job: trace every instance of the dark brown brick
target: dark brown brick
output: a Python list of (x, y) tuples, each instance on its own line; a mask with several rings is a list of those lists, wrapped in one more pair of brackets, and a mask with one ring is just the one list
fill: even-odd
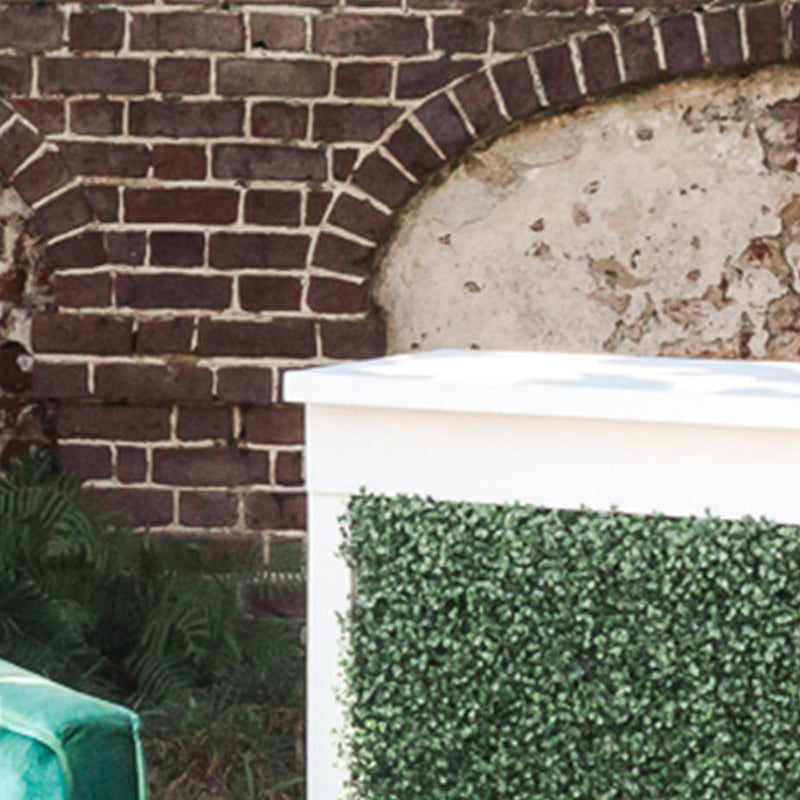
[(126, 220), (130, 222), (177, 222), (227, 224), (235, 221), (238, 207), (238, 194), (235, 190), (208, 188), (184, 189), (138, 189), (126, 188), (124, 201)]
[(281, 234), (218, 233), (211, 236), (210, 245), (210, 262), (212, 266), (220, 268), (300, 268), (305, 266), (309, 245), (309, 237), (305, 235)]
[(39, 90), (46, 94), (78, 94), (95, 93), (119, 95), (140, 95), (146, 93), (148, 88), (148, 62), (143, 59), (138, 60), (114, 57), (102, 58), (72, 57), (49, 57), (41, 60), (39, 66)]
[(116, 475), (119, 482), (124, 483), (136, 483), (143, 482), (146, 478), (147, 467), (146, 452), (144, 449), (131, 447), (117, 447), (116, 471)]
[(95, 184), (93, 185), (85, 185), (83, 189), (86, 200), (96, 219), (103, 222), (117, 222), (120, 218), (119, 192), (116, 186), (104, 184)]
[(35, 316), (33, 324), (33, 343), (35, 352), (52, 353), (80, 353), (106, 355), (132, 353), (132, 321), (103, 316), (46, 313)]
[(245, 222), (267, 225), (298, 226), (301, 221), (301, 197), (300, 192), (276, 190), (251, 190), (246, 193), (245, 204)]
[(219, 406), (191, 406), (179, 408), (178, 415), (177, 434), (179, 439), (187, 441), (214, 439), (230, 440), (233, 435), (233, 417), (231, 408)]
[(222, 144), (214, 147), (213, 162), (214, 177), (268, 180), (311, 181), (324, 181), (327, 176), (327, 163), (324, 155), (320, 150), (266, 145), (252, 145)]
[(144, 101), (131, 103), (130, 110), (130, 129), (132, 134), (142, 136), (161, 136), (173, 138), (188, 137), (212, 137), (242, 135), (244, 128), (244, 105), (240, 102), (230, 101), (220, 102)]
[(648, 21), (623, 27), (620, 30), (620, 40), (627, 79), (632, 82), (643, 82), (656, 77), (660, 72), (652, 28)]
[(64, 19), (62, 11), (56, 7), (34, 4), (15, 8), (5, 8), (2, 13), (2, 25), (0, 25), (0, 47), (13, 49), (19, 52), (43, 52), (56, 49), (61, 45), (63, 38)]
[(93, 487), (86, 492), (93, 504), (98, 510), (124, 518), (136, 526), (152, 526), (167, 525), (172, 522), (172, 493), (168, 491), (137, 488), (114, 489)]
[(268, 457), (266, 452), (252, 451), (230, 448), (214, 447), (172, 450), (168, 449), (156, 449), (153, 453), (153, 477), (155, 482), (170, 485), (207, 486), (232, 486), (268, 482)]
[(165, 232), (155, 231), (150, 234), (151, 254), (151, 264), (159, 266), (199, 266), (203, 264), (204, 258), (204, 237), (203, 233), (181, 232)]
[(300, 310), (302, 287), (299, 279), (268, 276), (250, 276), (239, 277), (240, 297), (240, 302), (243, 309), (249, 311), (280, 311), (284, 310), (295, 311)]
[(32, 379), (32, 390), (34, 397), (44, 399), (70, 399), (85, 398), (88, 394), (88, 381), (87, 368), (85, 364), (73, 364), (51, 363), (37, 360), (34, 365)]
[(319, 225), (324, 218), (331, 201), (332, 193), (325, 190), (311, 190), (307, 193), (305, 223), (308, 225)]
[(217, 526), (232, 526), (237, 522), (238, 514), (238, 501), (235, 494), (228, 492), (180, 492), (179, 520), (182, 525), (202, 527)]
[(158, 90), (165, 93), (184, 94), (204, 94), (209, 91), (210, 83), (210, 60), (200, 58), (162, 58), (157, 61), (156, 68), (156, 86)]
[(191, 343), (194, 326), (194, 320), (186, 317), (157, 320), (140, 320), (136, 342), (136, 352), (143, 354), (154, 354), (189, 353), (191, 349)]
[(83, 480), (102, 479), (110, 478), (112, 474), (111, 448), (107, 446), (93, 446), (61, 444), (56, 448), (56, 458), (61, 468), (77, 476)]
[(27, 279), (26, 274), (24, 270), (13, 266), (9, 266), (0, 273), (0, 300), (9, 301), (18, 305), (22, 305)]
[(314, 265), (335, 271), (356, 274), (364, 274), (371, 269), (375, 253), (375, 248), (362, 245), (324, 231), (318, 238), (312, 261)]
[(114, 264), (140, 265), (144, 263), (146, 244), (146, 237), (144, 233), (125, 231), (127, 232), (111, 232), (106, 235), (109, 262)]
[(363, 162), (354, 175), (353, 182), (377, 199), (392, 209), (400, 208), (416, 191), (417, 186), (410, 181), (393, 165), (378, 153), (373, 153)]
[(671, 75), (679, 75), (699, 71), (702, 67), (702, 52), (696, 22), (693, 14), (683, 14), (663, 19), (660, 24), (667, 68), (667, 72)]
[(303, 470), (303, 453), (294, 451), (284, 451), (278, 453), (276, 458), (275, 473), (276, 484), (288, 486), (300, 486), (304, 483)]
[(14, 187), (20, 195), (28, 204), (32, 204), (42, 198), (67, 184), (71, 177), (70, 173), (61, 157), (57, 153), (47, 152), (40, 157), (34, 160), (19, 173), (14, 181)]
[(485, 73), (480, 73), (469, 78), (457, 85), (455, 92), (460, 104), (472, 123), (478, 136), (482, 138), (498, 131), (507, 124), (498, 107), (489, 81)]
[(619, 86), (621, 81), (617, 64), (612, 37), (606, 33), (588, 37), (580, 43), (580, 48), (587, 91), (591, 94), (600, 94), (611, 90)]
[(241, 14), (213, 13), (176, 12), (174, 13), (138, 14), (133, 17), (131, 47), (135, 50), (148, 50), (169, 51), (191, 49), (218, 51), (239, 51), (244, 49), (244, 30)]
[(340, 105), (319, 104), (315, 106), (313, 136), (315, 140), (327, 142), (369, 142), (378, 140), (384, 132), (398, 117), (400, 113), (399, 109), (384, 106), (356, 105), (352, 104)]
[(125, 21), (122, 13), (113, 9), (104, 9), (82, 13), (74, 13), (70, 16), (69, 27), (69, 48), (74, 51), (90, 51), (117, 50), (121, 48), (123, 41)]
[(104, 235), (98, 231), (86, 231), (62, 240), (47, 248), (46, 253), (47, 264), (54, 269), (70, 269), (100, 266), (106, 263), (108, 254)]
[(71, 170), (79, 175), (92, 176), (142, 177), (147, 175), (150, 164), (150, 150), (146, 145), (130, 144), (110, 144), (103, 142), (87, 142), (69, 141), (61, 143), (60, 149), (64, 159)]
[(188, 179), (201, 180), (206, 176), (207, 164), (205, 150), (202, 146), (194, 145), (154, 145), (152, 155), (153, 172), (155, 177), (164, 180), (179, 180)]
[(529, 64), (526, 58), (516, 60), (498, 65), (493, 68), (494, 79), (503, 98), (508, 113), (515, 119), (523, 119), (540, 110), (541, 105), (535, 91)]
[(322, 352), (325, 357), (344, 359), (358, 359), (378, 357), (386, 354), (386, 328), (383, 320), (374, 315), (363, 320), (345, 321), (322, 321), (321, 326)]
[(740, 30), (738, 16), (735, 10), (730, 10), (716, 13), (706, 13), (703, 18), (705, 28), (710, 64), (714, 67), (731, 67), (743, 63), (743, 56), (740, 39)]
[(777, 4), (746, 6), (746, 27), (750, 53), (750, 62), (758, 64), (765, 64), (780, 61), (782, 57), (782, 23), (780, 6)]
[(0, 138), (0, 174), (8, 180), (17, 169), (41, 144), (41, 138), (32, 128), (16, 119)]
[(60, 405), (56, 411), (56, 425), (58, 437), (65, 438), (108, 439), (119, 441), (153, 441), (169, 438), (169, 408), (157, 408), (101, 405), (102, 404), (81, 404), (79, 405)]
[(339, 55), (409, 55), (422, 54), (427, 51), (427, 35), (424, 18), (420, 17), (408, 17), (361, 15), (339, 15), (314, 19), (314, 51), (322, 54)]
[(265, 368), (225, 367), (218, 370), (217, 398), (225, 402), (265, 405), (271, 402), (272, 390), (272, 371)]
[(252, 443), (269, 444), (301, 444), (304, 440), (304, 421), (303, 406), (294, 404), (287, 404), (248, 409), (243, 415), (242, 422), (242, 435), (245, 440)]
[(60, 133), (64, 131), (66, 118), (64, 102), (60, 100), (30, 98), (14, 99), (14, 106), (42, 135)]
[(62, 273), (55, 276), (55, 285), (56, 301), (59, 307), (77, 308), (88, 307), (108, 307), (111, 303), (111, 278), (109, 273), (86, 273), (76, 274)]
[(372, 241), (379, 242), (387, 232), (391, 224), (391, 218), (380, 211), (367, 201), (356, 198), (344, 192), (338, 197), (329, 217), (328, 222)]
[(369, 300), (369, 285), (365, 283), (355, 283), (329, 278), (321, 278), (313, 277), (310, 282), (308, 297), (308, 304), (313, 311), (323, 313), (357, 313), (368, 310)]
[(292, 60), (288, 61), (260, 59), (232, 59), (220, 61), (217, 66), (217, 91), (223, 95), (266, 95), (296, 97), (318, 97), (328, 94), (330, 79), (330, 65), (321, 61)]
[(95, 215), (87, 200), (85, 192), (80, 188), (76, 188), (61, 194), (37, 208), (33, 220), (32, 227), (42, 238), (47, 239), (54, 237), (75, 229), (93, 220)]
[(277, 530), (306, 529), (306, 500), (304, 494), (267, 492), (250, 492), (245, 497), (245, 512), (246, 522), (249, 527), (257, 529)]
[(570, 105), (576, 103), (580, 98), (580, 93), (569, 50), (568, 45), (560, 45), (535, 52), (535, 61), (544, 86), (547, 97), (550, 103), (554, 105)]
[(251, 34), (251, 43), (253, 47), (266, 50), (287, 51), (304, 50), (306, 37), (306, 27), (303, 17), (277, 14), (263, 14), (253, 13), (250, 20)]
[(17, 342), (6, 342), (0, 346), (0, 390), (6, 393), (19, 393), (29, 390), (31, 383), (31, 373), (23, 370), (20, 359), (29, 357), (30, 353)]
[(486, 16), (461, 16), (438, 17), (434, 19), (434, 46), (448, 53), (465, 52), (482, 52), (486, 50), (488, 45), (488, 20)]
[(212, 377), (210, 369), (187, 365), (175, 364), (165, 365), (129, 363), (104, 363), (95, 366), (95, 393), (97, 397), (110, 402), (128, 402), (136, 404), (157, 404), (177, 402), (203, 402), (211, 399)]
[(356, 62), (354, 63), (339, 63), (336, 69), (335, 92), (337, 96), (361, 98), (388, 96), (391, 90), (391, 65), (383, 64)]
[(81, 100), (73, 101), (70, 106), (70, 127), (73, 132), (101, 136), (122, 134), (122, 125), (123, 103), (99, 99), (97, 100)]
[(472, 140), (456, 109), (445, 95), (440, 95), (428, 101), (417, 111), (417, 117), (424, 125), (442, 151), (450, 158), (460, 154)]
[(446, 86), (458, 78), (476, 71), (481, 65), (480, 61), (470, 60), (449, 61), (441, 59), (433, 61), (401, 63), (398, 70), (397, 91), (398, 98), (404, 99), (425, 97), (436, 90)]
[(118, 276), (116, 282), (116, 303), (118, 307), (178, 309), (190, 308), (223, 310), (231, 305), (232, 287), (230, 279), (226, 277), (210, 277), (169, 273), (138, 275), (124, 274)]
[(286, 319), (261, 322), (242, 322), (201, 319), (199, 325), (199, 340), (198, 351), (200, 355), (237, 356), (241, 357), (262, 356), (280, 356), (286, 358), (303, 358), (315, 355), (316, 347), (313, 321), (305, 319)]
[(5, 94), (27, 94), (31, 88), (32, 75), (31, 60), (29, 56), (0, 56), (0, 90)]
[(298, 106), (275, 102), (254, 104), (251, 121), (253, 135), (258, 137), (288, 139), (301, 139), (305, 137), (308, 127), (309, 112), (307, 106)]

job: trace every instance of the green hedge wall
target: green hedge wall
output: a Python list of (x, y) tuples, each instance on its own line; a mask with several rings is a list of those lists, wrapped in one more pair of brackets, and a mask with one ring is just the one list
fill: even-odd
[(554, 511), (531, 507), (442, 502), (418, 497), (354, 496), (345, 521), (345, 555), (356, 574), (353, 608), (346, 622), (351, 644), (346, 667), (351, 705), (347, 743), (353, 779), (352, 796), (361, 800), (609, 800), (619, 798), (665, 800), (732, 800), (800, 797), (800, 537), (796, 528), (748, 519), (732, 522), (709, 518), (672, 519), (611, 513)]

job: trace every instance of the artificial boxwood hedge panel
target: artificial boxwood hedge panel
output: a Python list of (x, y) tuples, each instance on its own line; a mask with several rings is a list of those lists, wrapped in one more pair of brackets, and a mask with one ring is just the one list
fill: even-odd
[(800, 537), (798, 529), (750, 519), (732, 522), (708, 518), (679, 519), (435, 501), (429, 499), (360, 495), (351, 500), (346, 521), (345, 555), (356, 573), (353, 607), (346, 623), (351, 643), (347, 664), (350, 716), (347, 738), (354, 797), (363, 800), (612, 800), (732, 800), (800, 797)]

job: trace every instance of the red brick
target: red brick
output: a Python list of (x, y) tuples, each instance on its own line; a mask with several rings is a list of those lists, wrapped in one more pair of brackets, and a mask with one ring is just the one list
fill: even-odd
[(208, 92), (210, 87), (210, 60), (201, 58), (162, 58), (156, 62), (156, 86), (159, 91), (167, 93), (184, 94), (204, 94)]
[(551, 104), (556, 105), (575, 104), (580, 98), (580, 93), (569, 50), (568, 45), (559, 45), (535, 52), (535, 61), (544, 86), (546, 95)]
[(252, 528), (272, 530), (305, 529), (306, 525), (306, 500), (304, 494), (290, 493), (249, 492), (245, 497), (245, 514), (247, 526)]
[(122, 274), (116, 278), (116, 304), (120, 307), (145, 308), (190, 308), (222, 310), (230, 306), (232, 291), (231, 280), (226, 277), (211, 277), (166, 273), (155, 275), (151, 274), (141, 275)]
[(238, 194), (235, 190), (206, 188), (188, 189), (136, 189), (126, 188), (125, 193), (125, 208), (126, 222), (173, 222), (227, 224), (235, 221), (238, 207)]
[(199, 340), (198, 351), (200, 355), (235, 356), (245, 357), (258, 356), (278, 356), (286, 358), (303, 358), (315, 355), (316, 347), (313, 321), (305, 319), (286, 319), (258, 322), (242, 322), (201, 319), (199, 325)]
[(140, 448), (126, 447), (117, 447), (116, 471), (116, 475), (119, 482), (124, 483), (137, 483), (145, 481), (147, 469), (146, 451)]
[(301, 196), (299, 192), (275, 190), (252, 190), (247, 192), (245, 200), (245, 222), (268, 225), (298, 226), (301, 221)]
[(179, 232), (159, 232), (155, 231), (150, 234), (151, 254), (151, 264), (161, 266), (201, 266), (204, 261), (204, 237), (203, 233)]
[(300, 268), (305, 266), (310, 241), (308, 235), (227, 233), (211, 234), (210, 245), (210, 262), (212, 266), (220, 268)]
[(296, 97), (318, 97), (328, 94), (330, 79), (330, 65), (321, 61), (297, 60), (286, 61), (261, 59), (230, 59), (217, 62), (217, 91), (223, 95), (266, 95)]
[(285, 50), (292, 51), (303, 50), (305, 46), (306, 32), (304, 18), (297, 16), (270, 14), (252, 14), (250, 19), (251, 33), (251, 43), (253, 47), (268, 50)]
[(448, 53), (461, 52), (482, 52), (486, 50), (488, 45), (488, 22), (485, 16), (478, 17), (464, 16), (438, 17), (434, 19), (434, 46)]
[(95, 93), (119, 95), (141, 95), (148, 91), (148, 62), (143, 59), (139, 60), (114, 57), (102, 58), (72, 57), (49, 57), (41, 60), (39, 66), (39, 90), (46, 94), (80, 94)]
[(156, 178), (167, 180), (192, 179), (199, 180), (205, 177), (207, 169), (207, 164), (205, 150), (202, 146), (188, 145), (153, 145), (152, 159), (154, 174)]
[(398, 169), (378, 153), (373, 153), (363, 162), (354, 175), (353, 182), (377, 199), (392, 209), (400, 208), (416, 191), (417, 186), (409, 181)]
[(31, 356), (18, 342), (6, 342), (0, 348), (0, 390), (9, 393), (17, 393), (28, 390), (31, 384), (31, 373), (23, 370), (19, 359)]
[(132, 350), (132, 321), (103, 316), (47, 313), (36, 315), (33, 322), (33, 343), (35, 352), (60, 353), (79, 353), (104, 355), (119, 354), (129, 354)]
[(180, 515), (179, 520), (182, 525), (203, 527), (216, 526), (232, 526), (237, 522), (238, 514), (238, 501), (236, 495), (228, 492), (180, 492)]
[(136, 341), (136, 352), (143, 354), (190, 353), (191, 343), (194, 326), (194, 322), (191, 318), (183, 317), (160, 320), (140, 320)]
[(746, 27), (750, 53), (750, 62), (758, 64), (765, 64), (780, 61), (782, 57), (782, 23), (780, 6), (776, 4), (746, 7)]
[(34, 364), (32, 379), (32, 392), (35, 397), (46, 399), (68, 399), (85, 398), (88, 394), (88, 381), (87, 368), (85, 364), (72, 364), (50, 363), (37, 360)]
[(276, 102), (260, 103), (253, 106), (252, 113), (252, 134), (258, 137), (288, 139), (302, 139), (307, 135), (309, 112), (307, 106), (297, 106)]
[(355, 62), (338, 64), (336, 69), (335, 92), (338, 96), (359, 98), (388, 96), (391, 90), (391, 83), (392, 73), (390, 64), (382, 64)]
[(70, 110), (70, 125), (73, 132), (102, 136), (121, 134), (123, 106), (122, 102), (116, 102), (103, 99), (96, 100), (83, 100), (71, 102)]
[(409, 17), (362, 15), (338, 15), (314, 19), (314, 51), (322, 54), (339, 55), (409, 55), (422, 54), (427, 51), (427, 33), (424, 19), (420, 17)]
[(363, 320), (347, 321), (322, 321), (321, 326), (322, 352), (325, 357), (344, 359), (357, 359), (377, 357), (386, 355), (386, 332), (385, 325), (381, 319), (374, 316)]
[(59, 195), (38, 208), (33, 218), (32, 228), (44, 239), (48, 239), (79, 227), (93, 220), (94, 214), (87, 201), (85, 193), (81, 188), (75, 188)]
[(0, 300), (6, 301), (10, 301), (18, 305), (22, 305), (27, 281), (27, 276), (24, 270), (13, 266), (8, 265), (0, 274)]
[(140, 265), (144, 263), (146, 244), (146, 237), (144, 233), (126, 231), (128, 232), (109, 232), (106, 236), (109, 262), (114, 264)]
[(108, 307), (111, 302), (111, 276), (107, 273), (85, 274), (72, 274), (65, 273), (56, 275), (55, 282), (56, 302), (61, 307), (79, 308), (86, 307)]
[(187, 365), (175, 364), (163, 365), (134, 363), (109, 363), (95, 365), (95, 395), (105, 401), (155, 404), (188, 401), (203, 402), (211, 399), (212, 376), (209, 369)]
[(304, 481), (303, 474), (303, 456), (302, 452), (286, 451), (277, 453), (275, 472), (276, 484), (287, 486), (298, 486), (302, 485)]
[(496, 21), (495, 47), (498, 51), (518, 53), (564, 38), (570, 34), (597, 25), (591, 18), (582, 15), (560, 16), (516, 14), (499, 17)]
[(696, 22), (693, 14), (686, 13), (661, 20), (660, 27), (667, 68), (667, 72), (671, 75), (679, 75), (699, 71), (702, 67), (702, 54)]
[(213, 13), (176, 12), (177, 13), (136, 14), (133, 19), (131, 46), (133, 50), (148, 50), (169, 51), (191, 49), (218, 51), (238, 51), (244, 49), (244, 30), (241, 14)]
[(214, 147), (213, 162), (213, 173), (215, 177), (266, 180), (309, 181), (324, 181), (327, 176), (327, 164), (324, 154), (318, 150), (282, 146), (260, 145), (221, 144)]
[(351, 195), (344, 193), (338, 197), (329, 217), (328, 222), (372, 241), (377, 242), (381, 240), (387, 232), (393, 219), (377, 209), (367, 201), (355, 198)]
[(397, 119), (400, 113), (399, 109), (382, 106), (358, 105), (338, 105), (318, 104), (314, 109), (314, 119), (313, 138), (318, 141), (331, 142), (369, 142), (378, 140), (387, 128)]
[(60, 405), (56, 411), (56, 426), (58, 436), (62, 438), (110, 439), (118, 441), (153, 441), (169, 438), (169, 408), (132, 407), (120, 405), (112, 406), (97, 404), (81, 404), (79, 405)]
[(611, 35), (604, 33), (589, 37), (580, 43), (580, 48), (587, 91), (591, 94), (600, 94), (611, 90), (619, 86), (621, 80), (616, 60), (613, 41)]
[(30, 91), (32, 78), (31, 61), (30, 57), (16, 56), (0, 56), (0, 90), (5, 94), (26, 94)]
[(56, 454), (57, 460), (61, 468), (77, 476), (83, 480), (111, 478), (112, 472), (111, 449), (107, 446), (68, 445), (62, 444), (57, 447)]
[(104, 235), (97, 231), (87, 231), (62, 240), (48, 247), (46, 251), (46, 257), (48, 266), (54, 269), (64, 269), (100, 266), (106, 263), (107, 257), (107, 250)]
[(627, 78), (632, 82), (644, 82), (657, 76), (660, 72), (652, 28), (648, 22), (626, 26), (620, 29), (620, 39)]
[(192, 406), (180, 408), (178, 414), (177, 434), (180, 439), (190, 441), (213, 439), (219, 439), (230, 440), (233, 435), (233, 426), (232, 409), (219, 406)]
[(417, 117), (424, 125), (442, 151), (450, 158), (460, 154), (472, 140), (456, 109), (446, 96), (440, 95), (428, 101), (417, 111)]
[(322, 221), (329, 206), (332, 196), (331, 192), (324, 190), (311, 190), (307, 193), (305, 223), (308, 225), (319, 225)]
[(19, 52), (42, 52), (58, 49), (63, 40), (64, 17), (61, 10), (50, 6), (31, 4), (26, 7), (4, 9), (2, 13), (2, 25), (0, 25), (0, 47), (13, 49)]
[(299, 279), (268, 276), (254, 276), (250, 275), (239, 277), (240, 301), (242, 308), (248, 311), (280, 311), (284, 310), (295, 311), (300, 310), (302, 287)]
[(503, 98), (508, 113), (515, 119), (523, 119), (540, 110), (541, 106), (534, 87), (529, 65), (527, 59), (523, 58), (495, 66), (493, 70), (494, 78)]
[(362, 245), (324, 231), (318, 238), (312, 261), (315, 266), (323, 267), (330, 270), (347, 273), (362, 274), (370, 271), (375, 253), (375, 248)]
[(491, 85), (485, 73), (481, 73), (470, 77), (456, 86), (455, 93), (463, 109), (471, 121), (476, 132), (479, 137), (485, 137), (498, 131), (507, 124), (500, 111), (494, 96)]
[(70, 182), (71, 175), (62, 158), (56, 153), (48, 151), (33, 161), (20, 172), (14, 180), (14, 187), (20, 195), (28, 204), (32, 204)]
[(472, 60), (449, 61), (442, 59), (433, 61), (401, 63), (398, 70), (397, 95), (400, 99), (424, 97), (454, 81), (459, 77), (471, 73), (480, 68), (481, 62)]
[(46, 99), (25, 98), (14, 100), (14, 107), (43, 135), (63, 132), (65, 128), (65, 110), (63, 101)]
[(272, 386), (272, 371), (264, 368), (230, 367), (219, 368), (218, 375), (217, 396), (219, 400), (232, 403), (258, 404), (263, 405), (271, 402)]
[(229, 101), (223, 102), (146, 101), (130, 103), (130, 129), (132, 134), (142, 136), (161, 136), (174, 138), (187, 137), (211, 137), (241, 135), (243, 131), (244, 115), (244, 105), (240, 102)]
[(104, 184), (84, 185), (84, 194), (90, 208), (97, 219), (104, 222), (119, 222), (120, 216), (119, 193), (116, 186)]
[(738, 16), (735, 10), (730, 10), (717, 13), (706, 13), (703, 18), (706, 35), (710, 64), (714, 67), (730, 67), (742, 64), (743, 60), (740, 38), (740, 30)]
[(17, 169), (41, 144), (41, 138), (32, 128), (16, 119), (0, 138), (0, 174), (8, 180)]
[(252, 451), (230, 448), (214, 447), (173, 450), (155, 449), (153, 455), (153, 478), (155, 482), (170, 485), (209, 486), (232, 486), (256, 483), (266, 483), (268, 479), (268, 457), (266, 452)]
[(122, 13), (112, 9), (106, 9), (84, 13), (73, 13), (70, 18), (69, 27), (69, 46), (72, 51), (117, 50), (121, 48), (123, 41), (125, 21)]
[(96, 509), (108, 513), (120, 516), (136, 526), (150, 526), (167, 525), (172, 522), (172, 493), (168, 491), (136, 488), (116, 489), (92, 487), (87, 493)]
[(421, 135), (410, 123), (405, 122), (388, 141), (388, 149), (398, 159), (402, 165), (418, 179), (425, 177), (443, 164), (441, 157), (435, 152)]
[(356, 313), (367, 310), (369, 303), (369, 286), (365, 283), (353, 283), (330, 278), (322, 278), (312, 277), (310, 284), (308, 298), (309, 307), (315, 312), (326, 313)]
[(67, 141), (60, 144), (61, 152), (68, 166), (77, 174), (87, 176), (146, 177), (150, 164), (150, 150), (146, 145), (130, 144), (109, 144), (102, 142), (87, 142)]

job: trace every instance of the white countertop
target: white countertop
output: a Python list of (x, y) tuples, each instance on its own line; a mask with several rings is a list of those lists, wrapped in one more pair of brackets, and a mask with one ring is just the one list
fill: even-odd
[(659, 422), (759, 428), (800, 429), (800, 363), (657, 358), (552, 353), (442, 350), (294, 371), (285, 376), (284, 396), (288, 401), (315, 404), (397, 409)]

